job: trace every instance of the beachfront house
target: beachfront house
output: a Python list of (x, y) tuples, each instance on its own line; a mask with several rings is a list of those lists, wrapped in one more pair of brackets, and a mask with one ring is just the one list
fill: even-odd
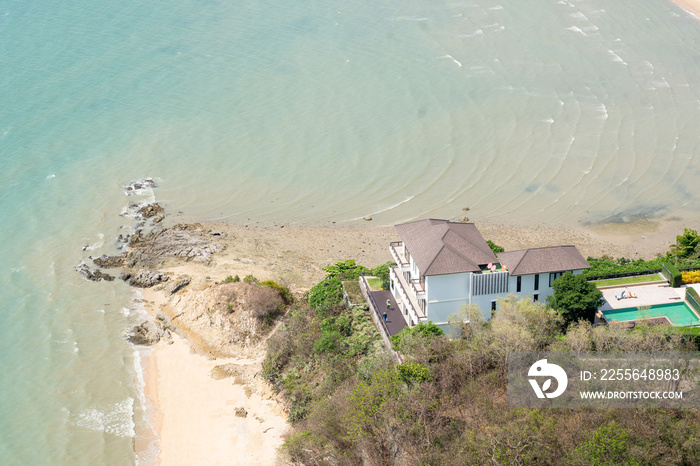
[(498, 298), (510, 295), (528, 296), (535, 301), (544, 300), (553, 293), (552, 282), (568, 270), (577, 275), (590, 266), (575, 246), (557, 246), (510, 251), (494, 254), (491, 249), (473, 223), (458, 223), (445, 220), (427, 219), (396, 225), (401, 241), (390, 243), (390, 252), (397, 265), (390, 270), (390, 290), (407, 324), (412, 326), (429, 320), (443, 327), (447, 326), (449, 316), (459, 312), (464, 304), (477, 304), (486, 319), (496, 310)]

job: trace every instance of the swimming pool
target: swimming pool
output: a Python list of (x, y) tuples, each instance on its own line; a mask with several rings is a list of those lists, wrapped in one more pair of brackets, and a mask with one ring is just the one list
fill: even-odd
[(615, 320), (620, 321), (631, 321), (664, 316), (668, 318), (674, 326), (691, 326), (700, 325), (700, 320), (692, 310), (682, 301), (677, 303), (672, 303), (647, 306), (634, 307), (603, 311), (605, 318), (609, 321)]

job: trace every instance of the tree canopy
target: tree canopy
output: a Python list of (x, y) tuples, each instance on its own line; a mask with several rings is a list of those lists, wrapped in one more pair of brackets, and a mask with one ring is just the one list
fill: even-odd
[(555, 294), (547, 299), (548, 305), (560, 312), (565, 324), (569, 325), (583, 319), (587, 320), (592, 323), (596, 312), (600, 306), (604, 303), (602, 292), (592, 283), (587, 281), (583, 275), (575, 275), (570, 272), (567, 272), (553, 282), (552, 286)]
[(697, 231), (689, 228), (685, 228), (684, 233), (676, 237), (676, 244), (670, 246), (669, 254), (677, 260), (692, 259), (698, 258), (700, 255), (700, 237)]

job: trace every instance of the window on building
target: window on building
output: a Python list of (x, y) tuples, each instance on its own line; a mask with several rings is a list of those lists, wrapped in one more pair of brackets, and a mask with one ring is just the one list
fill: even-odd
[(536, 303), (539, 299), (539, 295), (538, 294), (534, 294), (533, 299)]
[(420, 299), (418, 300), (419, 306), (423, 312), (424, 314), (425, 312), (425, 306), (426, 302), (425, 299)]
[(536, 274), (534, 278), (534, 290), (539, 290), (539, 274)]
[(563, 272), (555, 272), (549, 274), (549, 286), (552, 287), (552, 285), (555, 279), (561, 277), (563, 274)]
[(523, 277), (519, 276), (517, 278), (516, 292), (521, 292), (521, 286), (522, 278)]

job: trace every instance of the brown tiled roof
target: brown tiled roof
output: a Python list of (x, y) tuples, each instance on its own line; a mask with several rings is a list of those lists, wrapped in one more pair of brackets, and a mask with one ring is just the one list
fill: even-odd
[(568, 271), (591, 268), (590, 266), (575, 246), (556, 246), (554, 247), (546, 247), (504, 252), (497, 254), (500, 263), (506, 266), (510, 274), (514, 276), (538, 273)]
[(496, 257), (473, 223), (463, 223), (449, 222), (445, 220), (427, 219), (396, 225), (397, 230), (412, 257), (423, 275), (438, 275), (467, 272), (476, 272), (480, 270), (479, 266), (498, 261)]

